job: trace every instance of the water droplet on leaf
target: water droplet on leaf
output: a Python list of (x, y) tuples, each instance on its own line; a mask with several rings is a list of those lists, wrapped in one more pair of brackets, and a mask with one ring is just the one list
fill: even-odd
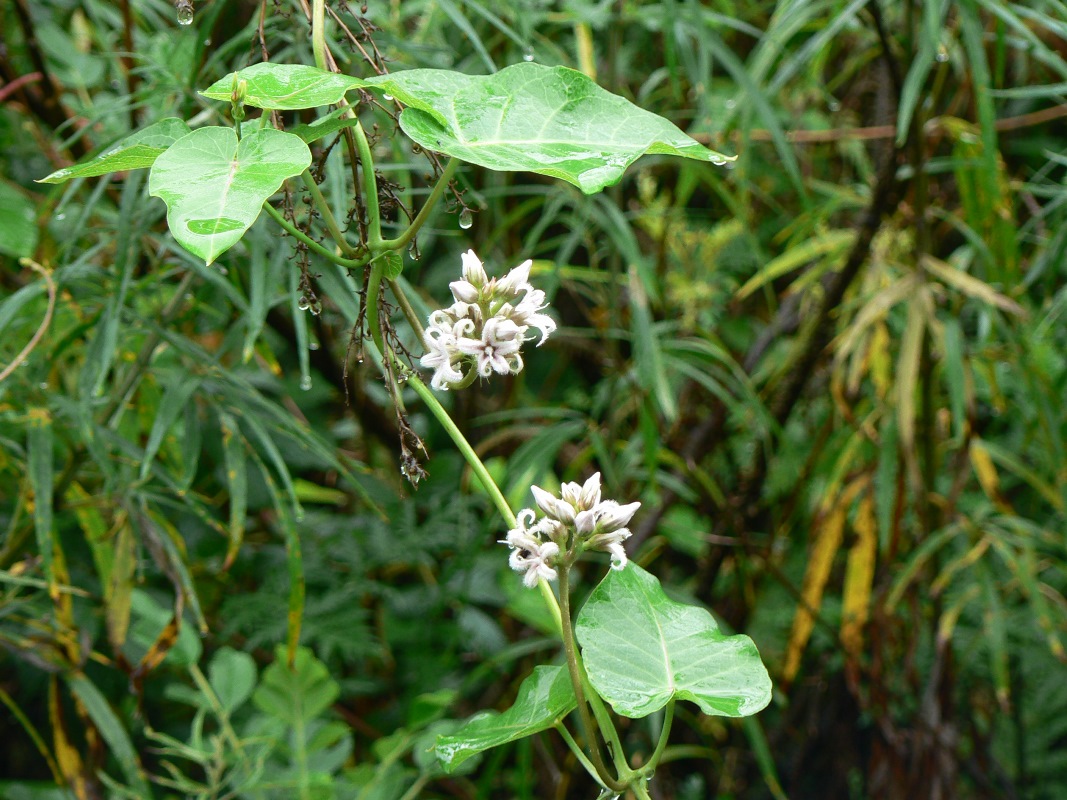
[(473, 224), (473, 215), (469, 208), (465, 208), (460, 212), (459, 219), (459, 227), (465, 230), (471, 228)]

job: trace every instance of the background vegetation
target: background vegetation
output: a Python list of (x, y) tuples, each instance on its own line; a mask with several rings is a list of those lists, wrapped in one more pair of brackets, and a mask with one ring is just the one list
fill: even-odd
[[(735, 724), (685, 711), (652, 789), (662, 798), (1059, 798), (1067, 796), (1067, 683), (1064, 662), (1067, 481), (1067, 10), (1058, 0), (795, 0), (791, 2), (373, 0), (362, 6), (331, 3), (340, 69), (354, 75), (426, 65), (482, 74), (525, 58), (576, 67), (719, 150), (740, 155), (729, 168), (647, 157), (618, 186), (591, 198), (558, 181), (463, 168), (453, 200), (419, 236), (404, 276), (430, 306), (445, 299), (462, 251), (473, 246), (497, 274), (529, 256), (563, 326), (520, 376), (452, 396), (454, 415), (521, 507), (529, 489), (603, 470), (608, 496), (644, 501), (628, 550), (677, 594), (708, 604), (725, 626), (753, 636), (776, 683), (775, 703), (756, 718)], [(18, 0), (0, 5), (0, 259), (0, 778), (4, 798), (99, 797), (595, 797), (562, 743), (547, 736), (491, 753), (464, 776), (440, 776), (426, 747), (451, 719), (508, 703), (532, 664), (557, 646), (504, 558), (499, 520), (435, 423), (408, 397), (409, 418), (430, 452), (416, 490), (401, 474), (397, 414), (354, 337), (362, 281), (299, 254), (264, 221), (209, 269), (174, 244), (141, 172), (47, 188), (32, 181), (163, 116), (227, 124), (196, 90), (255, 60), (312, 63), (304, 2), (203, 0), (186, 27), (164, 0)], [(395, 131), (394, 110), (364, 104), (365, 122), (377, 124), (379, 162), (401, 201), (423, 188), (430, 164)], [(322, 189), (342, 208), (354, 192), (337, 169)], [(624, 732), (638, 750), (654, 734), (636, 723)], [(323, 139), (318, 162), (345, 157)], [(299, 650), (286, 636), (300, 615)]]

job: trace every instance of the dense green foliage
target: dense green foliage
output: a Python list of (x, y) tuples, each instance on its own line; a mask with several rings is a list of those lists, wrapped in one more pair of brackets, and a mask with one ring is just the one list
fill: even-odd
[[(1059, 0), (828, 0), (805, 2), (371, 0), (365, 9), (331, 2), (329, 36), (340, 71), (355, 76), (423, 67), (483, 75), (526, 61), (573, 67), (737, 161), (722, 165), (647, 155), (602, 194), (525, 172), (493, 173), (467, 164), (404, 260), (402, 281), (422, 317), (446, 298), (462, 252), (473, 246), (496, 276), (529, 256), (561, 326), (517, 376), (445, 395), (453, 415), (517, 508), (530, 505), (529, 485), (554, 486), (600, 470), (612, 495), (643, 501), (626, 549), (673, 597), (707, 605), (723, 631), (752, 637), (776, 684), (771, 707), (744, 722), (703, 715), (684, 703), (652, 791), (657, 798), (1058, 798), (1067, 794), (1067, 689), (1062, 638), (1067, 628), (1067, 188), (1067, 11)], [(504, 524), (442, 430), (409, 389), (400, 414), (363, 345), (366, 276), (335, 268), (261, 218), (209, 267), (175, 242), (143, 167), (192, 126), (230, 126), (227, 106), (197, 93), (255, 61), (314, 64), (304, 2), (203, 0), (186, 26), (164, 0), (15, 0), (0, 7), (0, 592), (0, 795), (13, 798), (90, 797), (594, 797), (597, 790), (559, 739), (540, 734), (462, 761), (447, 775), (429, 748), (472, 712), (511, 707), (525, 676), (559, 650), (550, 620), (507, 565)], [(379, 198), (394, 237), (428, 193), (440, 164), (403, 134), (395, 102), (365, 93), (359, 110), (381, 168)], [(354, 229), (365, 224), (365, 201), (337, 118), (309, 127), (323, 111), (280, 111), (276, 121), (308, 142), (320, 191)], [(153, 133), (120, 153), (128, 173), (48, 185), (37, 181), (154, 123)], [(325, 238), (308, 187), (290, 180), (281, 203), (317, 242)], [(629, 753), (651, 753), (658, 728), (638, 719), (620, 729)], [(540, 696), (566, 710), (572, 700), (543, 666)], [(397, 342), (422, 354), (396, 308)]]

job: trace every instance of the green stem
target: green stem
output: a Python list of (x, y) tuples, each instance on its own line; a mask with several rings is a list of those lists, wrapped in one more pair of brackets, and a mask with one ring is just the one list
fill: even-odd
[(389, 280), (388, 285), (409, 324), (414, 331), (420, 344), (425, 347), (425, 332), (420, 319), (415, 311), (398, 281), (394, 280)]
[[(442, 426), (479, 480), (509, 528), (517, 528), (517, 520), (507, 501), (480, 458), (430, 389), (414, 374), (408, 374), (406, 384), (412, 388)], [(538, 587), (554, 621), (556, 629), (562, 636), (563, 630), (561, 609), (547, 581), (540, 579)]]
[(417, 215), (408, 228), (396, 238), (382, 241), (381, 245), (389, 249), (398, 250), (409, 244), (427, 220), (449, 184), (460, 162), (455, 158), (450, 158), (433, 189)]
[(602, 786), (604, 786), (594, 767), (563, 723), (558, 721), (553, 727), (561, 736), (572, 752), (585, 769), (595, 781)]
[(367, 209), (368, 231), (368, 244), (374, 252), (383, 248), (383, 241), (381, 235), (381, 228), (380, 209), (378, 199), (378, 191), (371, 148), (362, 125), (357, 123), (352, 129), (355, 136), (362, 172), (364, 200)]
[(304, 170), (301, 176), (312, 198), (313, 203), (323, 220), (330, 235), (346, 255), (350, 256), (355, 253), (355, 249), (348, 243), (320, 189), (309, 170)]
[(306, 245), (314, 252), (343, 267), (354, 269), (364, 267), (369, 258), (353, 259), (343, 258), (309, 237), (293, 225), (279, 212), (268, 203), (264, 203), (264, 208), (271, 217), (292, 236)]
[(406, 383), (416, 392), (448, 434), (487, 492), (509, 528), (517, 528), (517, 521), (514, 514), (503, 495), (483, 463), (467, 440), (429, 388), (415, 375), (410, 375)]
[(312, 11), (312, 44), (314, 57), (317, 67), (321, 70), (327, 70), (325, 39), (325, 0), (313, 0)]
[(561, 620), (563, 628), (563, 644), (569, 673), (577, 701), (577, 708), (592, 762), (605, 785), (614, 791), (622, 791), (627, 785), (617, 780), (610, 774), (604, 761), (596, 737), (596, 729), (586, 699), (584, 671), (579, 663), (572, 622), (569, 595), (569, 579), (570, 565), (564, 562), (558, 565)]
[(366, 310), (368, 327), (372, 338), (382, 356), (384, 365), (385, 360), (389, 358), (389, 354), (386, 349), (384, 338), (381, 331), (378, 299), (380, 292), (385, 260), (379, 256), (371, 261), (371, 270), (367, 286)]
[(659, 739), (653, 753), (647, 763), (651, 769), (655, 769), (666, 747), (672, 725), (675, 706), (675, 699), (673, 696), (668, 702), (665, 708), (663, 721)]

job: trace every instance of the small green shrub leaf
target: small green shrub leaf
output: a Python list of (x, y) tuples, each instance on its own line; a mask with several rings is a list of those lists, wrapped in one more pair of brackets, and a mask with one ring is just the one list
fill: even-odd
[(183, 120), (176, 118), (167, 118), (134, 133), (98, 154), (74, 165), (54, 172), (37, 182), (57, 184), (76, 178), (94, 177), (110, 173), (151, 167), (158, 157), (179, 139), (190, 133), (190, 128)]
[(311, 720), (325, 712), (340, 695), (339, 684), (331, 677), (327, 667), (306, 648), (297, 647), (292, 668), (287, 663), (287, 648), (280, 644), (275, 651), (275, 661), (265, 669), (252, 697), (254, 704), (263, 712), (290, 725), (304, 726)]
[(399, 253), (392, 251), (388, 251), (383, 255), (384, 261), (383, 275), (386, 280), (395, 280), (401, 276), (403, 269), (403, 260)]
[(591, 194), (619, 181), (627, 167), (644, 154), (667, 154), (722, 164), (732, 159), (706, 148), (665, 119), (603, 89), (583, 73), (564, 67), (549, 67), (533, 63), (519, 63), (487, 76), (470, 76), (446, 70), (418, 69), (370, 78), (363, 85), (389, 94), (407, 106), (399, 121), (405, 133), (423, 147), (498, 171), (528, 171), (562, 179)]
[(271, 110), (296, 110), (328, 105), (339, 102), (346, 92), (362, 83), (360, 79), (319, 69), (311, 66), (294, 64), (259, 63), (224, 77), (199, 94), (211, 99), (227, 101), (232, 99), (234, 87), (241, 81), (245, 82), (243, 100), (245, 105)]
[(515, 703), (503, 713), (485, 712), (473, 716), (455, 733), (437, 738), (435, 748), (437, 756), (447, 772), (452, 772), (469, 758), (482, 751), (520, 739), (551, 727), (575, 708), (576, 702), (567, 671), (562, 666), (538, 666), (520, 687)]
[(753, 642), (748, 636), (723, 634), (707, 610), (669, 600), (656, 578), (633, 563), (620, 571), (611, 570), (590, 596), (577, 619), (575, 633), (581, 645), (589, 678), (596, 691), (621, 715), (633, 718), (645, 717), (666, 705), (673, 698), (693, 701), (705, 714), (738, 717), (753, 715), (770, 703), (771, 681)]
[(251, 696), (256, 684), (257, 676), (255, 661), (249, 654), (224, 646), (213, 656), (208, 669), (208, 680), (220, 703), (227, 713), (232, 713), (238, 708)]
[(263, 203), (279, 189), (284, 180), (300, 173), (310, 165), (311, 157), (308, 147), (298, 136), (271, 129), (256, 130), (239, 140), (232, 128), (206, 127), (194, 131), (182, 138), (155, 161), (150, 176), (150, 193), (163, 199), (168, 208), (168, 224), (172, 234), (181, 245), (210, 264), (221, 254), (238, 242), (259, 216)]

